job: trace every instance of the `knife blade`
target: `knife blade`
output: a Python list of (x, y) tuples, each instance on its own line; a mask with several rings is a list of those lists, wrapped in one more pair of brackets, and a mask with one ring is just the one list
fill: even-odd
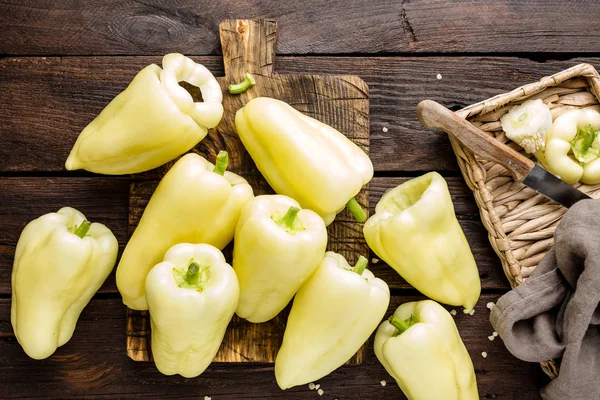
[(560, 204), (568, 208), (569, 208), (578, 201), (591, 198), (591, 197), (579, 190), (561, 180), (543, 168), (536, 164), (522, 182), (524, 184), (535, 191)]
[(513, 177), (535, 191), (568, 208), (577, 202), (584, 199), (591, 199), (588, 195), (561, 180), (518, 152), (496, 140), (450, 110), (431, 100), (423, 100), (417, 107), (417, 115), (423, 126), (430, 128), (436, 128), (454, 136), (465, 146), (475, 154), (489, 160), (499, 163), (505, 167)]

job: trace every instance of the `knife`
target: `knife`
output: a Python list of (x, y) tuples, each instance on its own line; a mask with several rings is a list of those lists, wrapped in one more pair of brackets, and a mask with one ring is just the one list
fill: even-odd
[(475, 154), (488, 160), (496, 162), (504, 166), (514, 178), (535, 191), (556, 202), (568, 208), (577, 202), (584, 199), (591, 199), (588, 195), (561, 180), (518, 152), (496, 140), (453, 112), (434, 101), (424, 100), (417, 105), (417, 116), (423, 126), (430, 128), (436, 128), (454, 136), (465, 146)]

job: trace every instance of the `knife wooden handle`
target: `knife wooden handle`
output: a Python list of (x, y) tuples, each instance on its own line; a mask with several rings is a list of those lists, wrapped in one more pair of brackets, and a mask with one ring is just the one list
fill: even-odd
[(535, 166), (534, 162), (511, 148), (499, 142), (473, 125), (468, 121), (456, 115), (455, 113), (436, 102), (431, 100), (424, 100), (419, 103), (417, 107), (417, 116), (423, 126), (430, 128), (436, 128), (454, 136), (465, 146), (475, 154), (488, 160), (497, 162), (505, 167), (516, 180), (522, 181)]

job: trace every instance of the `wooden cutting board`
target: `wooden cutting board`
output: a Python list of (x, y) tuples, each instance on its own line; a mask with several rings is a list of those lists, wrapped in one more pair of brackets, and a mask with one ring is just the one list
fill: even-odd
[[(222, 46), (225, 76), (218, 79), (224, 94), (224, 116), (217, 128), (211, 130), (205, 139), (193, 150), (213, 162), (220, 149), (229, 152), (229, 170), (242, 175), (252, 186), (256, 195), (274, 193), (259, 172), (237, 136), (234, 125), (235, 112), (254, 97), (266, 96), (285, 101), (300, 111), (338, 129), (368, 153), (369, 147), (369, 110), (368, 87), (358, 76), (308, 75), (284, 75), (274, 74), (277, 34), (277, 23), (272, 20), (225, 20), (220, 25), (220, 38)], [(289, 307), (273, 320), (260, 324), (253, 324), (234, 316), (216, 358), (215, 362), (274, 362), (279, 347), (282, 340)], [(362, 224), (356, 222), (348, 212), (344, 210), (328, 228), (328, 249), (343, 254), (352, 265), (361, 254), (368, 257), (368, 248), (362, 233)], [(147, 311), (136, 311), (128, 309), (126, 343), (128, 356), (136, 361), (151, 361), (149, 316)], [(130, 189), (129, 226), (132, 234), (159, 180), (173, 164), (172, 162), (148, 173), (136, 175)], [(256, 79), (256, 85), (242, 95), (229, 95), (226, 85), (242, 81), (246, 72), (250, 72)], [(365, 187), (356, 198), (364, 209), (368, 211), (368, 193)], [(365, 351), (364, 346), (349, 362), (361, 364)], [(197, 101), (200, 97), (199, 89), (183, 84)], [(231, 243), (223, 252), (231, 264)]]

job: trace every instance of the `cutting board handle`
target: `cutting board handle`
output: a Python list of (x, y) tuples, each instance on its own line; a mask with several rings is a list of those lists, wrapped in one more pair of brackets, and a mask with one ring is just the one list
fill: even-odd
[(436, 128), (454, 136), (465, 146), (475, 154), (490, 161), (494, 161), (504, 166), (516, 180), (522, 181), (535, 166), (534, 162), (508, 146), (501, 143), (473, 125), (465, 119), (458, 116), (454, 112), (431, 100), (424, 100), (419, 103), (417, 107), (417, 116), (423, 126), (430, 128)]
[(275, 20), (265, 19), (250, 20), (244, 19), (223, 20), (219, 26), (220, 37), (222, 48), (225, 74), (231, 84), (243, 80), (246, 72), (256, 75), (269, 76), (273, 74), (277, 41), (277, 24)]

